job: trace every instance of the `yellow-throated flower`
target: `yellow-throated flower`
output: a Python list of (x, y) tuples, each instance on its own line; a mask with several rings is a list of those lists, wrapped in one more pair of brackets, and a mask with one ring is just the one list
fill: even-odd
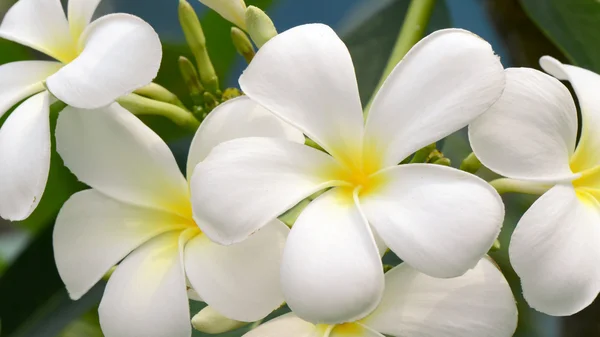
[(517, 324), (517, 309), (510, 287), (502, 274), (490, 260), (483, 258), (474, 269), (459, 277), (450, 279), (434, 278), (421, 273), (406, 264), (401, 264), (385, 274), (385, 290), (383, 300), (375, 310), (366, 317), (360, 320), (337, 325), (313, 324), (305, 321), (292, 314), (279, 317), (245, 334), (244, 337), (383, 337), (383, 335), (401, 337), (430, 337), (434, 336), (455, 337), (513, 337)]
[[(65, 203), (58, 216), (54, 232), (54, 254), (59, 273), (73, 299), (81, 297), (114, 265), (119, 264), (109, 280), (99, 309), (100, 323), (105, 336), (190, 337), (191, 331), (186, 283), (207, 303), (224, 315), (240, 321), (257, 321), (283, 303), (279, 280), (279, 271), (282, 252), (289, 229), (276, 218), (246, 240), (235, 245), (223, 246), (213, 242), (200, 230), (193, 220), (188, 183), (180, 171), (167, 145), (149, 128), (129, 112), (115, 103), (108, 107), (90, 111), (82, 111), (67, 107), (59, 116), (57, 128), (57, 148), (67, 167), (81, 180), (93, 188), (75, 194)], [(222, 105), (218, 113), (210, 114), (198, 130), (188, 155), (188, 167), (193, 168), (219, 142), (241, 136), (281, 137), (302, 142), (304, 137), (246, 98), (239, 98)], [(230, 109), (234, 106), (243, 106), (244, 110)]]
[(51, 97), (45, 87), (60, 100), (74, 107), (89, 109), (108, 105), (117, 98), (151, 82), (158, 72), (162, 56), (162, 47), (158, 36), (152, 28), (140, 18), (126, 14), (111, 14), (90, 22), (99, 0), (69, 0), (67, 20), (60, 0), (19, 0), (6, 14), (0, 26), (0, 37), (28, 46), (46, 54), (57, 61), (24, 61), (11, 63), (0, 66), (0, 117), (16, 104), (25, 99), (8, 117), (0, 130), (0, 185), (2, 189), (0, 196), (0, 217), (12, 220), (22, 220), (28, 217), (38, 205), (45, 188), (49, 173), (51, 145), (49, 111)]
[(512, 237), (509, 249), (511, 263), (521, 279), (525, 298), (532, 307), (547, 314), (560, 316), (573, 314), (588, 306), (597, 296), (600, 289), (600, 176), (600, 75), (578, 67), (563, 64), (553, 58), (546, 56), (539, 60), (544, 70), (561, 80), (569, 80), (577, 93), (582, 115), (580, 140), (577, 145), (578, 121), (575, 103), (567, 88), (556, 79), (537, 70), (525, 68), (506, 69), (507, 80), (505, 93), (492, 108), (469, 127), (470, 141), (474, 152), (484, 165), (496, 172), (510, 178), (537, 183), (552, 187), (536, 201), (520, 220)]
[(503, 67), (487, 42), (467, 31), (456, 29), (442, 30), (430, 35), (414, 46), (389, 77), (377, 95), (365, 123), (351, 57), (345, 45), (329, 27), (317, 23), (293, 28), (275, 37), (262, 47), (239, 80), (241, 87), (248, 97), (298, 129), (328, 152), (280, 139), (244, 138), (219, 144), (196, 169), (191, 182), (194, 217), (199, 226), (214, 241), (224, 244), (239, 242), (311, 194), (331, 188), (308, 205), (298, 218), (287, 241), (282, 266), (282, 284), (287, 303), (298, 316), (314, 323), (333, 324), (360, 319), (376, 307), (383, 293), (384, 281), (377, 236), (409, 265), (431, 276), (455, 278), (474, 266), (491, 246), (500, 229), (504, 213), (502, 201), (493, 188), (477, 177), (452, 168), (425, 164), (397, 165), (413, 152), (462, 128), (485, 111), (499, 98), (504, 87)]

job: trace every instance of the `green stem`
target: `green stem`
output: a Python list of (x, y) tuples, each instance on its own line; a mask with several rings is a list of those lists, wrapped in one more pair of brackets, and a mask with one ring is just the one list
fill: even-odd
[(118, 98), (118, 103), (135, 115), (157, 115), (167, 117), (180, 127), (185, 128), (191, 131), (195, 131), (199, 127), (200, 123), (191, 113), (175, 105), (150, 99), (136, 94), (129, 94)]
[(382, 86), (389, 75), (410, 49), (424, 36), (425, 30), (431, 16), (436, 0), (412, 0), (410, 4), (401, 30), (399, 34), (392, 52), (381, 78), (365, 110), (365, 117), (366, 117), (376, 94)]
[(507, 178), (501, 178), (490, 181), (489, 184), (496, 189), (499, 194), (502, 194), (512, 192), (522, 193), (525, 194), (540, 195), (544, 193), (549, 190), (552, 186), (541, 183), (525, 181)]
[(155, 83), (151, 83), (134, 91), (134, 93), (142, 96), (156, 100), (175, 105), (187, 111), (187, 109), (177, 96), (165, 88)]

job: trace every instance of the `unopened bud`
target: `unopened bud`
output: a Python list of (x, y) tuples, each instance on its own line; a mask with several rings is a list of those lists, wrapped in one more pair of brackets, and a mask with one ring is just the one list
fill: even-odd
[(445, 166), (451, 166), (451, 160), (449, 158), (443, 157), (432, 162), (433, 164)]
[(210, 334), (220, 334), (240, 328), (248, 324), (247, 322), (242, 322), (228, 318), (217, 312), (208, 305), (194, 316), (191, 321), (193, 327), (198, 331)]
[(272, 21), (266, 13), (260, 9), (254, 6), (248, 6), (245, 13), (245, 17), (247, 29), (246, 30), (258, 48), (262, 47), (265, 43), (278, 34), (276, 29)]
[(481, 168), (482, 164), (480, 160), (478, 159), (474, 153), (470, 153), (462, 162), (460, 166), (460, 170), (474, 174), (475, 173)]
[(185, 0), (180, 0), (178, 12), (179, 12), (179, 19), (187, 42), (195, 58), (200, 76), (200, 80), (206, 89), (214, 93), (219, 89), (219, 81), (207, 51), (206, 46), (206, 40), (198, 17), (191, 5)]
[(410, 163), (423, 163), (427, 161), (432, 151), (436, 150), (436, 143), (433, 143), (421, 149), (416, 152), (415, 153), (410, 161)]
[(139, 95), (175, 105), (180, 107), (184, 109), (187, 109), (183, 103), (179, 99), (176, 95), (165, 88), (155, 83), (151, 83), (147, 85), (137, 89), (133, 92)]
[(243, 95), (243, 94), (239, 89), (235, 88), (228, 88), (224, 90), (221, 97), (221, 101), (224, 102), (231, 99), (238, 97)]
[(245, 17), (246, 3), (242, 0), (200, 0), (201, 3), (215, 11), (225, 19), (231, 22), (241, 28), (245, 30), (246, 28)]
[(255, 51), (250, 40), (246, 34), (240, 29), (236, 27), (232, 27), (231, 32), (231, 38), (235, 48), (238, 53), (243, 56), (247, 63), (250, 63), (255, 55)]
[(185, 57), (181, 56), (178, 61), (180, 72), (182, 76), (187, 87), (194, 104), (198, 105), (202, 105), (204, 101), (203, 96), (205, 90), (200, 81), (196, 69), (189, 59)]

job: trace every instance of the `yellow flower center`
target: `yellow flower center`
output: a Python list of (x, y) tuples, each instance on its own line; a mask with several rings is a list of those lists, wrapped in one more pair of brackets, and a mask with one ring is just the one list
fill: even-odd
[(382, 185), (382, 178), (375, 174), (383, 168), (383, 158), (379, 152), (374, 150), (365, 149), (363, 150), (351, 151), (346, 158), (335, 158), (343, 165), (335, 174), (335, 179), (347, 184), (342, 188), (351, 196), (356, 189), (362, 195), (375, 191), (378, 187)]
[(346, 323), (335, 325), (319, 324), (316, 326), (317, 330), (317, 335), (319, 336), (326, 335), (328, 331), (330, 333), (326, 336), (333, 337), (350, 337), (363, 336), (366, 329), (360, 324), (350, 322), (352, 323)]

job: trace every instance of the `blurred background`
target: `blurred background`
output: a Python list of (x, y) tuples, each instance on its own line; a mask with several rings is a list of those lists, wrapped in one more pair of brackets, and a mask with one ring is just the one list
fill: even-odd
[[(79, 302), (70, 301), (54, 267), (51, 242), (53, 220), (61, 205), (72, 193), (84, 188), (63, 166), (58, 156), (54, 152), (49, 183), (40, 205), (31, 218), (15, 224), (0, 219), (0, 302), (1, 336), (64, 337), (101, 336), (96, 310), (105, 284), (99, 284)], [(541, 55), (551, 55), (562, 61), (578, 65), (600, 73), (600, 2), (595, 0), (438, 0), (428, 30), (452, 27), (468, 29), (490, 42), (506, 67), (539, 67), (537, 61)], [(409, 0), (247, 0), (248, 4), (259, 6), (271, 16), (279, 31), (304, 23), (321, 22), (332, 26), (348, 45), (354, 60), (363, 102), (368, 100), (381, 74), (403, 20)], [(530, 196), (504, 195), (508, 212), (500, 239), (502, 249), (491, 254), (504, 270), (519, 304), (520, 321), (516, 337), (600, 337), (600, 302), (571, 317), (555, 318), (533, 311), (523, 302), (518, 279), (508, 264), (507, 251), (510, 236), (518, 219), (536, 198)], [(125, 12), (137, 15), (148, 21), (160, 34), (164, 47), (163, 64), (157, 82), (177, 94), (187, 103), (188, 97), (177, 67), (177, 58), (181, 55), (190, 56), (177, 20), (177, 0), (103, 0), (96, 16), (112, 12)], [(230, 24), (194, 0), (190, 0), (201, 17), (211, 57), (222, 82), (231, 87), (237, 86), (237, 78), (245, 66), (243, 59), (236, 54), (229, 38)], [(180, 161), (184, 161), (191, 138), (165, 119), (148, 117), (143, 119), (167, 141)], [(456, 168), (470, 151), (465, 132), (459, 132), (438, 145)], [(0, 38), (0, 64), (20, 60), (43, 58), (39, 53)], [(16, 1), (0, 0), (0, 17)], [(493, 178), (492, 173), (484, 170), (480, 174), (488, 179)], [(245, 330), (241, 329), (226, 336), (241, 336)], [(201, 306), (194, 304), (195, 313)], [(196, 331), (194, 336), (204, 336)]]

